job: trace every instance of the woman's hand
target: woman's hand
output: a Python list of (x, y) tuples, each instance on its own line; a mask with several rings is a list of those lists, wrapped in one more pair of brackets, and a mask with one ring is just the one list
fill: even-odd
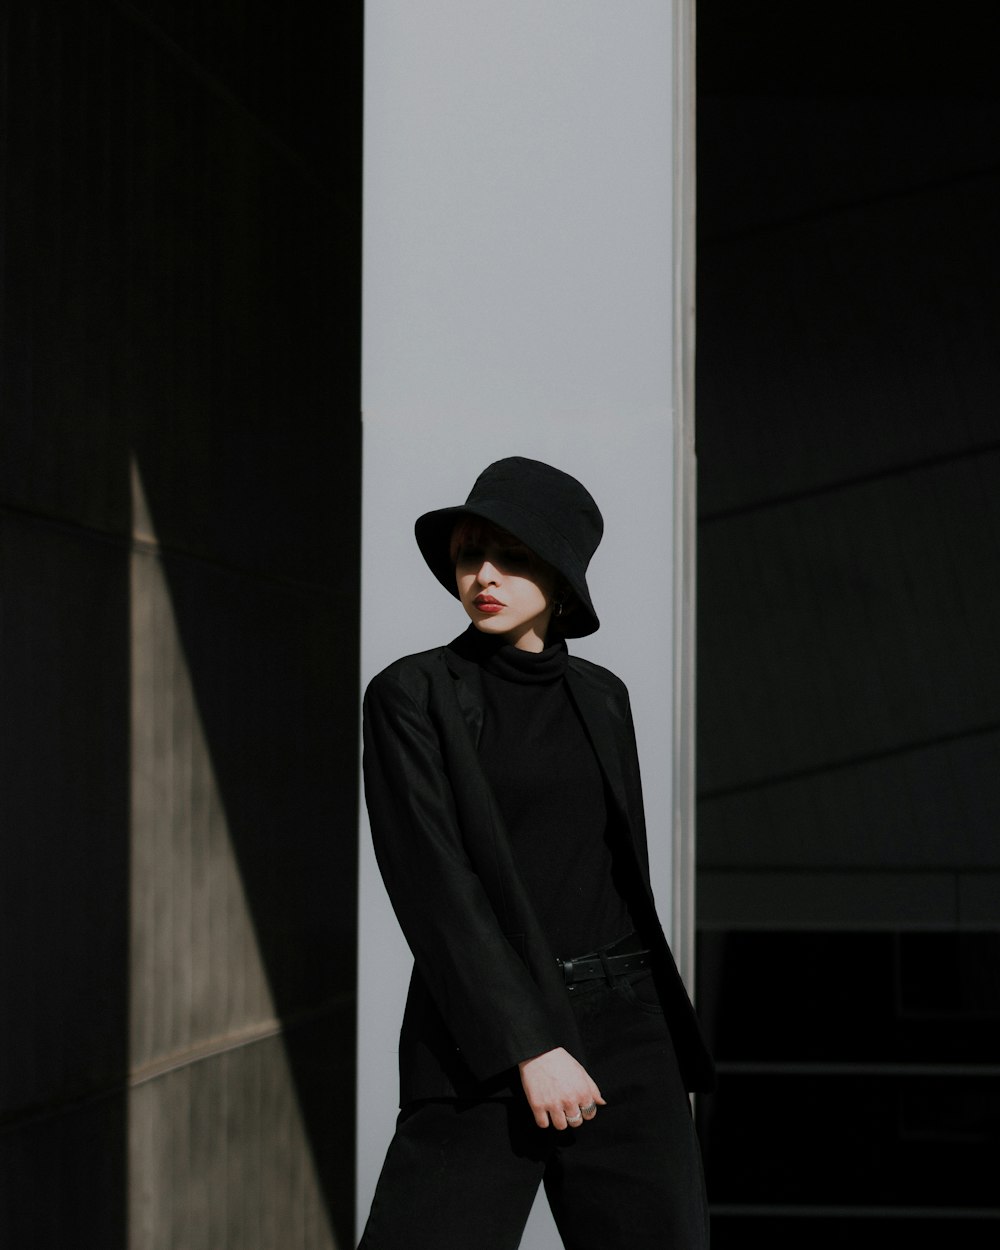
[(541, 1128), (547, 1128), (550, 1124), (558, 1130), (580, 1126), (583, 1122), (594, 1118), (597, 1106), (606, 1105), (597, 1086), (582, 1065), (563, 1048), (559, 1047), (519, 1063), (522, 1085), (536, 1123)]

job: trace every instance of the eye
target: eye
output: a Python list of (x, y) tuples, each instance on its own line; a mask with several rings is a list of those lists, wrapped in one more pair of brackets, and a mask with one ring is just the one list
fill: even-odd
[(482, 547), (471, 544), (463, 544), (459, 549), (457, 556), (457, 563), (482, 562), (484, 551)]
[(531, 563), (531, 554), (526, 547), (504, 547), (501, 552), (501, 557), (502, 561), (508, 564), (518, 566), (525, 566)]

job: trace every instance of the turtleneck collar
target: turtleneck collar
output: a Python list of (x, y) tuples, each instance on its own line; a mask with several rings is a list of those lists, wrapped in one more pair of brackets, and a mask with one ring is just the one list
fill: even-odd
[(565, 674), (569, 653), (564, 639), (558, 638), (538, 653), (519, 649), (502, 639), (484, 634), (470, 624), (466, 632), (450, 645), (458, 653), (480, 665), (488, 673), (519, 684), (547, 684), (558, 680)]
[(564, 675), (567, 665), (568, 653), (565, 641), (560, 638), (539, 653), (522, 650), (510, 644), (506, 644), (493, 652), (483, 666), (490, 673), (519, 684), (545, 684), (557, 681)]

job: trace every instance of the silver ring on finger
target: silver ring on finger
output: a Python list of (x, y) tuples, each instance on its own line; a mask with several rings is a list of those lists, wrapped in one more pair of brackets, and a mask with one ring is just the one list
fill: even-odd
[(577, 1125), (583, 1122), (583, 1117), (582, 1110), (572, 1116), (567, 1114), (566, 1117), (567, 1124), (572, 1125)]
[(590, 1118), (596, 1114), (597, 1107), (595, 1102), (593, 1101), (580, 1108), (581, 1113), (584, 1118)]

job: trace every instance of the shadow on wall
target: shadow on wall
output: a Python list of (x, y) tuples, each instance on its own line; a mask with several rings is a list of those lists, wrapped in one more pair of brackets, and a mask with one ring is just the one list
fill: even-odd
[(0, 1009), (9, 1020), (0, 1052), (0, 1245), (313, 1249), (352, 1245), (359, 488), (360, 5), (210, 5), (191, 14), (147, 5), (12, 3), (4, 11), (7, 264), (3, 297), (3, 447), (0, 453), (0, 673), (3, 703)]

